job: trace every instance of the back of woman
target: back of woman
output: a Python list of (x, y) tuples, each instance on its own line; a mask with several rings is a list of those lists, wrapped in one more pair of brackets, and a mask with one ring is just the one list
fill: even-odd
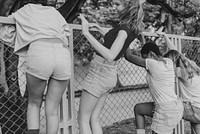
[(173, 60), (176, 71), (176, 74), (179, 79), (179, 84), (180, 94), (183, 102), (184, 108), (183, 120), (184, 119), (191, 122), (191, 130), (192, 134), (200, 134), (200, 83), (200, 69), (197, 64), (193, 61), (192, 61), (176, 50), (169, 50), (165, 55), (165, 57), (168, 57)]
[(137, 104), (134, 108), (135, 115), (136, 121), (137, 134), (145, 134), (145, 116), (149, 116), (153, 118), (152, 119), (151, 129), (155, 132), (159, 134), (172, 134), (173, 130), (180, 121), (182, 117), (183, 113), (183, 107), (182, 103), (178, 98), (178, 97), (175, 92), (175, 76), (173, 63), (171, 59), (162, 57), (162, 55), (160, 52), (159, 48), (155, 43), (151, 42), (145, 44), (144, 45), (141, 50), (141, 52), (142, 58), (135, 55), (128, 49), (126, 55), (126, 59), (132, 63), (145, 68), (147, 71), (147, 84), (149, 87), (150, 92), (153, 99), (153, 102), (149, 102), (141, 103)]
[(175, 76), (174, 72), (173, 63), (170, 59), (166, 58), (163, 59), (167, 62), (165, 63), (162, 61), (157, 61), (153, 59), (147, 58), (146, 61), (146, 68), (148, 72), (147, 78), (147, 82), (152, 96), (156, 104), (172, 101), (178, 100), (177, 99), (177, 95), (176, 95), (174, 90), (175, 84)]
[[(59, 38), (66, 44), (68, 44), (68, 40), (66, 36), (70, 36), (70, 32), (69, 27), (65, 20), (57, 10), (53, 7), (47, 6), (43, 6), (40, 4), (27, 4), (11, 15), (10, 17), (14, 17), (16, 21), (17, 33), (15, 44), (15, 52), (18, 54), (23, 54), (21, 53), (28, 49), (27, 48), (28, 44), (29, 44), (33, 41), (42, 38)], [(25, 48), (26, 46), (26, 49), (22, 49)]]

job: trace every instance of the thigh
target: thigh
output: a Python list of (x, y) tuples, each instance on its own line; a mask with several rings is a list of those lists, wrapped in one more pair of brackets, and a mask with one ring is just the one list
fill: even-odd
[(64, 93), (67, 88), (69, 81), (70, 80), (58, 80), (51, 78), (48, 83), (48, 86), (46, 96), (46, 103), (50, 103), (48, 104), (53, 105), (57, 107), (60, 103), (62, 97)]
[(92, 115), (93, 117), (97, 119), (100, 113), (102, 108), (103, 108), (104, 104), (105, 101), (109, 93), (105, 93), (107, 94), (102, 95), (98, 100), (93, 110)]
[(191, 123), (191, 133), (194, 134), (200, 134), (200, 124), (195, 123)]
[(147, 103), (142, 103), (136, 104), (136, 105), (134, 109), (138, 111), (136, 112), (140, 114), (140, 115), (144, 115), (148, 116), (153, 117), (154, 105), (154, 103), (152, 102), (145, 102)]
[(46, 81), (38, 78), (34, 76), (27, 73), (26, 76), (27, 82), (27, 86), (26, 84), (27, 88), (29, 97), (29, 99), (32, 99), (37, 100), (42, 99), (43, 94), (46, 86)]
[(92, 112), (98, 100), (99, 99), (85, 90), (83, 90), (82, 93), (80, 101), (79, 110), (79, 118), (85, 118), (90, 119)]

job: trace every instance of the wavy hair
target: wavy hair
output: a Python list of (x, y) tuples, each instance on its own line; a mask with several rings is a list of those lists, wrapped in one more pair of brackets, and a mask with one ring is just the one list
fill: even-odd
[(139, 33), (139, 32), (143, 31), (145, 26), (143, 22), (144, 14), (143, 7), (141, 3), (140, 4), (139, 0), (122, 0), (120, 1), (124, 4), (125, 8), (125, 9), (120, 12), (119, 17), (120, 20), (119, 25), (124, 25), (133, 30)]
[(172, 59), (172, 60), (176, 65), (176, 67), (180, 67), (181, 68), (181, 72), (183, 77), (189, 79), (195, 76), (193, 75), (195, 74), (200, 75), (200, 67), (193, 61), (186, 57), (184, 57), (186, 56), (182, 54), (176, 50), (169, 50), (164, 56), (164, 57), (168, 57), (168, 58)]

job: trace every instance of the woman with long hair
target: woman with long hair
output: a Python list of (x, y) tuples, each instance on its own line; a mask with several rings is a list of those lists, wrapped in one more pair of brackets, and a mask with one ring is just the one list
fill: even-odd
[(176, 50), (172, 42), (171, 42), (166, 34), (163, 34), (165, 39), (166, 39), (168, 46), (173, 50), (169, 50), (164, 56), (170, 58), (174, 62), (174, 66), (177, 79), (178, 77), (179, 83), (178, 81), (179, 85), (180, 96), (183, 102), (184, 109), (183, 118), (184, 119), (187, 121), (189, 121), (191, 125), (191, 134), (200, 134), (200, 83), (200, 68), (195, 62), (191, 60), (181, 53)]
[[(108, 32), (102, 29), (99, 25), (95, 24), (88, 23), (84, 16), (80, 14), (80, 17), (82, 21), (82, 33), (88, 40), (97, 52), (94, 58), (90, 63), (89, 72), (83, 84), (83, 89), (81, 98), (80, 103), (78, 118), (79, 128), (79, 134), (103, 134), (101, 126), (100, 126), (98, 117), (108, 94), (115, 86), (117, 82), (117, 68), (116, 63), (124, 54), (126, 50), (134, 39), (137, 38), (139, 32), (140, 32), (144, 29), (144, 25), (142, 21), (144, 16), (143, 11), (142, 4), (145, 0), (112, 0), (114, 8), (118, 11), (119, 15), (119, 22), (110, 30)], [(104, 43), (102, 44), (96, 40), (94, 36), (93, 37), (89, 31), (89, 27), (95, 27), (104, 35)]]

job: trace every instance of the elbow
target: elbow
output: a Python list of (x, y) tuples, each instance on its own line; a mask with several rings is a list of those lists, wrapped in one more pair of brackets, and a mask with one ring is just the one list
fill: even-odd
[(116, 55), (112, 53), (109, 54), (105, 57), (109, 62), (114, 61), (117, 56), (118, 55)]
[(130, 52), (126, 52), (124, 56), (126, 60), (130, 59), (131, 56)]
[(126, 53), (124, 57), (125, 57), (126, 60), (130, 62), (131, 57), (130, 54)]
[(109, 62), (114, 61), (116, 57), (114, 56), (108, 56), (107, 59)]

